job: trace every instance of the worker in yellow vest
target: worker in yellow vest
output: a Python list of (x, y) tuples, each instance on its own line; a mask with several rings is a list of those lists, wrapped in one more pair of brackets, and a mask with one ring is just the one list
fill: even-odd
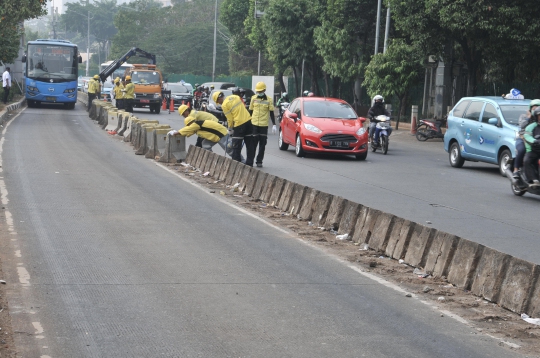
[(267, 141), (269, 121), (269, 116), (273, 123), (272, 132), (274, 135), (277, 130), (275, 119), (274, 108), (272, 99), (265, 94), (266, 88), (266, 84), (263, 82), (258, 82), (255, 88), (256, 94), (251, 99), (249, 109), (252, 116), (253, 134), (253, 143), (254, 151), (256, 151), (258, 145), (259, 149), (256, 159), (256, 167), (262, 167)]
[(116, 108), (120, 109), (124, 109), (124, 92), (122, 91), (124, 87), (118, 76), (114, 81), (115, 86), (113, 87)]
[(88, 99), (87, 110), (89, 111), (93, 100), (97, 98), (98, 99), (99, 99), (99, 95), (101, 92), (100, 78), (97, 74), (93, 76), (93, 77), (88, 83)]
[(233, 150), (231, 156), (233, 160), (243, 162), (241, 154), (242, 144), (244, 142), (246, 146), (247, 157), (245, 163), (246, 165), (253, 166), (255, 151), (253, 144), (253, 133), (251, 117), (240, 97), (236, 95), (232, 95), (225, 97), (223, 92), (219, 91), (215, 91), (212, 95), (212, 100), (217, 104), (221, 105), (224, 114), (228, 122), (229, 133), (232, 133), (231, 145)]
[(133, 113), (133, 107), (135, 95), (134, 91), (135, 87), (133, 83), (131, 81), (131, 76), (126, 76), (125, 79), (126, 84), (124, 90), (123, 89), (124, 97), (124, 102), (125, 110), (128, 112)]

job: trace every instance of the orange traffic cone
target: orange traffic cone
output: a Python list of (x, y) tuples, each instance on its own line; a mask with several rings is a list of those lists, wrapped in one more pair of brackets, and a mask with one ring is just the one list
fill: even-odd
[(169, 110), (169, 112), (174, 112), (174, 100), (171, 98)]
[(162, 105), (162, 109), (164, 110), (168, 109), (167, 108), (166, 102), (167, 104), (166, 98), (163, 98)]

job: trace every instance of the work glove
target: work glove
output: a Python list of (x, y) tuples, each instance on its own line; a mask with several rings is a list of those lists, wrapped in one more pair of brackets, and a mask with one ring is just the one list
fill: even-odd
[(178, 134), (179, 132), (176, 130), (172, 130), (168, 132), (167, 135), (170, 136), (174, 136)]
[(277, 126), (274, 124), (272, 128), (272, 134), (276, 134), (277, 132)]

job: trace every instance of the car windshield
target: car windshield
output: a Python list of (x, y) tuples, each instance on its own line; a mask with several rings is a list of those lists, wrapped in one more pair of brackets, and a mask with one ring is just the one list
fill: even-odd
[(134, 84), (159, 84), (160, 82), (160, 77), (158, 72), (152, 71), (136, 71), (131, 73), (131, 79)]
[(167, 89), (171, 91), (173, 93), (190, 93), (189, 89), (185, 86), (181, 84), (170, 84), (170, 82), (167, 86)]
[(308, 117), (317, 118), (326, 118), (347, 119), (356, 120), (357, 116), (353, 109), (346, 103), (329, 101), (325, 100), (318, 101), (305, 101), (304, 103), (303, 114)]
[(528, 105), (501, 105), (500, 108), (506, 122), (513, 125), (518, 125), (519, 119), (521, 115), (526, 115), (528, 110)]

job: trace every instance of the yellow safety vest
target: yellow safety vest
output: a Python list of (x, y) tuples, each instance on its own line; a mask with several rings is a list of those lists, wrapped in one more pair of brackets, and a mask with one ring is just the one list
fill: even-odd
[(274, 111), (274, 107), (272, 102), (266, 95), (260, 99), (257, 95), (253, 95), (250, 103), (249, 110), (253, 110), (252, 117), (252, 121), (253, 125), (265, 127), (269, 126), (269, 117), (270, 111)]
[(188, 118), (191, 117), (195, 118), (197, 120), (207, 120), (211, 121), (218, 122), (218, 118), (216, 117), (212, 114), (208, 112), (202, 111), (192, 110)]
[(228, 127), (231, 128), (237, 127), (251, 120), (251, 117), (240, 97), (236, 95), (230, 95), (223, 100), (222, 107), (223, 112), (226, 117), (228, 121)]
[(119, 100), (124, 98), (124, 92), (121, 91), (125, 88), (124, 87), (122, 84), (116, 85), (116, 83), (114, 87), (115, 99)]
[(227, 134), (227, 129), (222, 125), (217, 122), (210, 120), (198, 120), (190, 115), (185, 120), (185, 127), (179, 130), (179, 134), (188, 137), (194, 134), (196, 134), (200, 137), (207, 139), (213, 142), (217, 142)]
[(134, 99), (135, 97), (134, 92), (134, 88), (135, 88), (134, 84), (130, 82), (125, 87), (124, 98), (127, 99)]
[(98, 93), (99, 89), (99, 82), (94, 79), (91, 79), (88, 84), (88, 93), (94, 94)]

